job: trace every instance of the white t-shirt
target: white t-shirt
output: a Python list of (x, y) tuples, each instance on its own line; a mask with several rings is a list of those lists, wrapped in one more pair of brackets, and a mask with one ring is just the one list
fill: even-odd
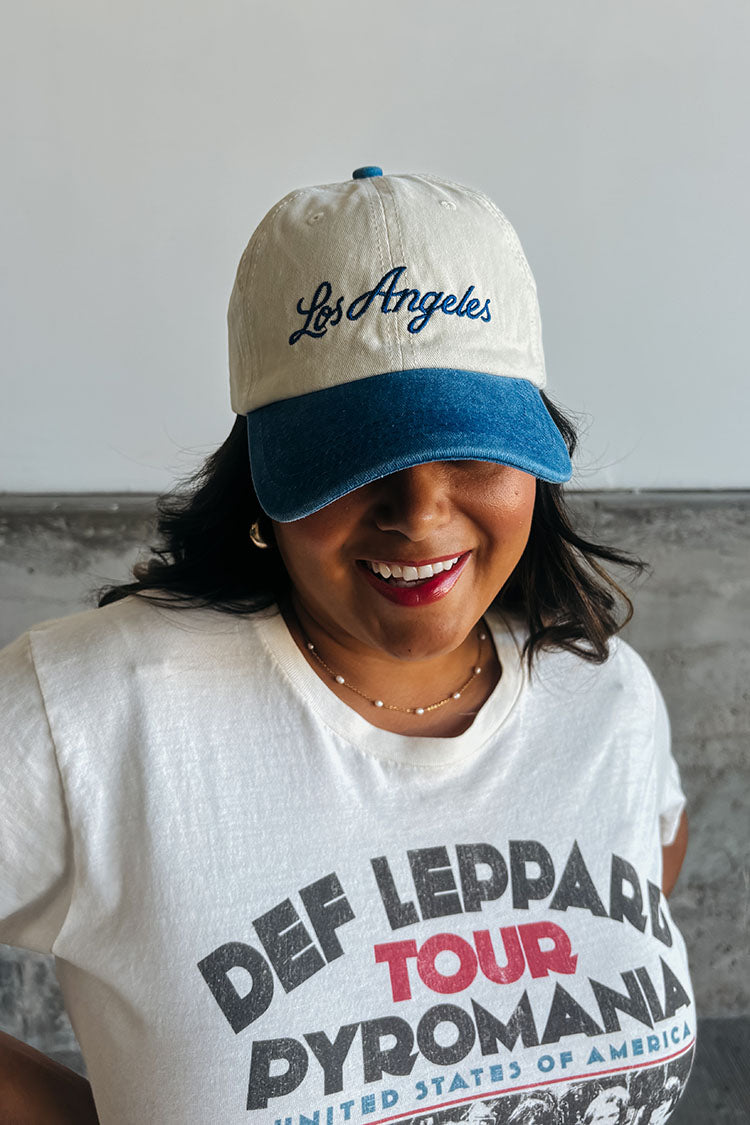
[(214, 610), (158, 607), (131, 596), (111, 605), (36, 625), (0, 652), (0, 711), (4, 728), (0, 778), (0, 941), (53, 954), (64, 1000), (83, 1053), (102, 1125), (196, 1125), (486, 1121), (495, 1124), (629, 1122), (648, 1107), (651, 1122), (666, 1121), (691, 1069), (696, 1018), (685, 947), (661, 892), (661, 846), (672, 841), (684, 803), (663, 699), (643, 659), (617, 636), (602, 666), (567, 653), (543, 652), (530, 679), (520, 659), (521, 623), (492, 611), (488, 616), (503, 673), (469, 730), (454, 738), (408, 737), (377, 729), (335, 695), (305, 661), (276, 610), (238, 618)]

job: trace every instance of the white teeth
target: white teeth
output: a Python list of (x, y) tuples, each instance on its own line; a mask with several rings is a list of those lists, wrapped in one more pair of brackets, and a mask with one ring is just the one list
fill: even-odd
[(394, 563), (388, 564), (381, 562), (367, 560), (367, 564), (373, 572), (386, 579), (391, 578), (407, 581), (414, 581), (428, 579), (444, 571), (448, 571), (458, 562), (460, 555), (452, 559), (418, 567), (410, 566), (403, 566)]

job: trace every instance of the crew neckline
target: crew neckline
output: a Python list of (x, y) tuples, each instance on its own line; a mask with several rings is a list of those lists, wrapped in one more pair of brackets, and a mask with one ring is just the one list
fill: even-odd
[(521, 645), (509, 619), (497, 609), (491, 608), (484, 615), (491, 632), (502, 670), (500, 679), (466, 731), (453, 737), (403, 735), (376, 727), (337, 696), (314, 671), (296, 644), (280, 611), (268, 615), (261, 613), (253, 616), (263, 642), (289, 682), (291, 687), (331, 730), (353, 746), (375, 757), (417, 767), (439, 767), (453, 764), (474, 756), (505, 721), (519, 697), (527, 679), (521, 655)]

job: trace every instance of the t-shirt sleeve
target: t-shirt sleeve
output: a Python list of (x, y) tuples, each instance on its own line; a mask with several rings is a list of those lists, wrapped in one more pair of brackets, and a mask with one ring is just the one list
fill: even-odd
[(655, 701), (654, 742), (654, 783), (656, 787), (659, 817), (660, 835), (662, 846), (667, 846), (674, 842), (682, 813), (686, 805), (686, 798), (682, 788), (679, 769), (671, 748), (671, 726), (665, 701), (656, 681), (652, 679)]
[(62, 781), (42, 694), (33, 659), (30, 634), (26, 633), (0, 651), (0, 853), (0, 942), (48, 954), (67, 914), (72, 884), (72, 846)]

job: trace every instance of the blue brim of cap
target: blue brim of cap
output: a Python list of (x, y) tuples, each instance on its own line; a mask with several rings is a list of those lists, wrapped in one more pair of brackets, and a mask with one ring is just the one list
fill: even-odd
[(311, 514), (358, 487), (405, 468), (432, 461), (471, 459), (509, 464), (546, 481), (558, 483), (570, 480), (572, 469), (566, 445), (535, 386), (529, 380), (467, 371), (430, 368), (380, 374), (269, 404), (247, 414), (248, 440), (252, 477), (258, 499), (265, 513), (277, 522), (291, 522)]

